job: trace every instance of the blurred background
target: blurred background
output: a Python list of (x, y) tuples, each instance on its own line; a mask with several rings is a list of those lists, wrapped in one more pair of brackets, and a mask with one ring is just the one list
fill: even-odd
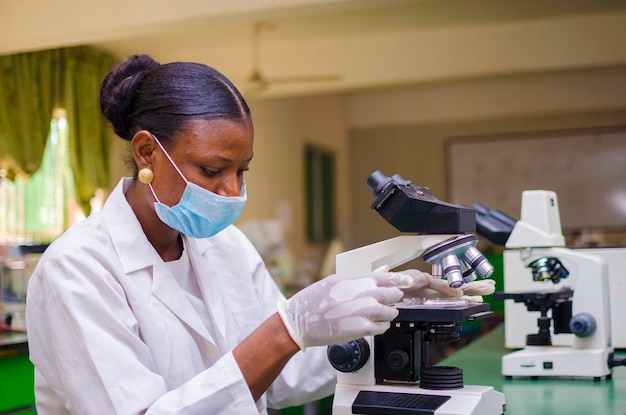
[[(215, 67), (234, 81), (251, 106), (255, 130), (255, 157), (247, 177), (248, 203), (238, 223), (258, 248), (287, 294), (333, 271), (336, 253), (395, 236), (398, 232), (369, 208), (374, 198), (364, 182), (373, 171), (399, 175), (421, 186), (428, 186), (440, 200), (469, 205), (482, 203), (518, 219), (522, 189), (555, 190), (559, 197), (564, 231), (568, 245), (620, 245), (626, 243), (626, 16), (626, 2), (619, 0), (340, 0), (129, 1), (25, 0), (17, 2), (0, 1), (0, 148), (0, 243), (3, 247), (5, 303), (20, 301), (29, 272), (42, 248), (68, 227), (99, 207), (120, 178), (130, 174), (123, 161), (129, 149), (97, 117), (98, 83), (111, 66), (133, 54), (149, 54), (159, 62), (196, 61)], [(45, 82), (52, 92), (43, 95), (51, 104), (39, 106), (40, 134), (25, 133), (17, 128), (35, 125), (13, 111), (26, 106), (21, 99), (32, 91), (13, 84), (20, 69), (29, 64), (31, 77), (55, 59), (40, 56), (61, 56), (61, 72)], [(480, 247), (498, 267), (500, 250), (481, 240)], [(98, 139), (87, 129), (92, 125)]]
[[(439, 199), (469, 205), (480, 201), (518, 218), (521, 191), (530, 186), (558, 191), (561, 200), (577, 184), (592, 187), (594, 174), (608, 166), (581, 164), (581, 157), (590, 153), (568, 143), (567, 137), (578, 137), (595, 148), (605, 135), (621, 134), (626, 123), (626, 2), (614, 0), (546, 0), (542, 1), (488, 0), (318, 0), (206, 2), (202, 1), (92, 1), (60, 0), (53, 2), (3, 2), (0, 14), (0, 56), (82, 46), (111, 55), (118, 62), (133, 54), (149, 54), (162, 63), (180, 60), (199, 61), (218, 68), (236, 83), (251, 105), (255, 127), (255, 158), (247, 177), (249, 202), (238, 224), (271, 221), (286, 250), (274, 249), (271, 254), (293, 262), (285, 272), (316, 275), (331, 241), (336, 239), (343, 250), (395, 236), (396, 231), (370, 209), (372, 196), (364, 181), (377, 168), (389, 176), (397, 173), (419, 185), (428, 186)], [(620, 242), (624, 212), (624, 182), (609, 170), (595, 181), (611, 181), (595, 199), (603, 207), (611, 196), (622, 204), (622, 215), (608, 225), (599, 220), (563, 223), (571, 237), (601, 233), (604, 241)], [(103, 199), (122, 176), (129, 174), (123, 162), (126, 143), (110, 134), (108, 186), (104, 186), (99, 195)], [(502, 149), (502, 140), (540, 140), (528, 154)], [(465, 160), (459, 142), (478, 141), (480, 156)], [(555, 154), (548, 140), (565, 137), (557, 146), (561, 163), (550, 163)], [(625, 167), (623, 157), (610, 163), (615, 172)], [(498, 140), (499, 151), (494, 152), (483, 141)], [(492, 163), (497, 163), (483, 178), (477, 171)], [(474, 175), (472, 183), (458, 182), (465, 172)], [(613, 155), (625, 150), (613, 142), (608, 149)], [(541, 183), (552, 165), (554, 181)], [(512, 156), (519, 167), (508, 172)], [(571, 179), (571, 171), (586, 171)]]

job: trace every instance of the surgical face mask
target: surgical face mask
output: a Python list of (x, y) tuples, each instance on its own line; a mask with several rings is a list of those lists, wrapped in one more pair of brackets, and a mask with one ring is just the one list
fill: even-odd
[(153, 189), (151, 182), (149, 185), (155, 199), (155, 209), (158, 216), (165, 224), (187, 236), (198, 238), (207, 238), (215, 235), (233, 223), (237, 220), (247, 200), (245, 183), (242, 183), (241, 196), (225, 197), (209, 191), (187, 180), (157, 138), (153, 135), (155, 140), (170, 162), (186, 183), (186, 187), (180, 200), (176, 205), (170, 207), (160, 202)]

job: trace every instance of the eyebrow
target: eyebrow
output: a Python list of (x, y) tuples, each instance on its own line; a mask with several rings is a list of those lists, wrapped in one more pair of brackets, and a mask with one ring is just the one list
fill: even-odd
[[(228, 162), (233, 162), (233, 160), (227, 157), (218, 156), (214, 156), (217, 158), (223, 161)], [(253, 159), (254, 155), (254, 154), (247, 159), (243, 162), (249, 162)]]

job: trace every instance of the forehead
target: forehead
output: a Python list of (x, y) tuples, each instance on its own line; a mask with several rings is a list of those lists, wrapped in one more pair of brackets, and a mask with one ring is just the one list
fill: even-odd
[(227, 156), (232, 159), (235, 157), (238, 159), (248, 159), (252, 157), (252, 149), (254, 132), (251, 121), (246, 120), (216, 120), (190, 120), (182, 131), (176, 135), (172, 148), (173, 153), (185, 154), (191, 156), (209, 156), (214, 155), (218, 156), (222, 155)]

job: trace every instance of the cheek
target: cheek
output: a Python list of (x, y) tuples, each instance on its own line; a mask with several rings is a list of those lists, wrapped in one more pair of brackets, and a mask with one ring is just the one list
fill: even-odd
[(153, 183), (153, 187), (154, 191), (161, 202), (170, 207), (176, 205), (180, 200), (184, 191), (186, 184), (175, 171), (175, 176), (167, 172), (163, 172), (157, 177), (156, 173)]

